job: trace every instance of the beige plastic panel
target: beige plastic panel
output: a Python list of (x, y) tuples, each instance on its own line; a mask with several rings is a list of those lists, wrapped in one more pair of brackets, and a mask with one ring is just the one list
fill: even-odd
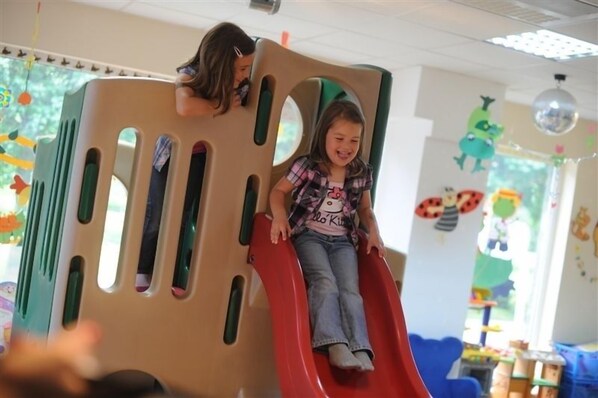
[[(146, 79), (109, 78), (92, 81), (87, 86), (80, 126), (60, 257), (56, 296), (53, 305), (52, 333), (60, 329), (65, 298), (59, 287), (65, 285), (70, 259), (75, 255), (83, 256), (84, 283), (80, 308), (80, 319), (95, 319), (103, 326), (104, 336), (99, 351), (100, 362), (107, 373), (125, 370), (138, 370), (149, 373), (168, 388), (179, 389), (201, 397), (261, 397), (279, 394), (273, 351), (270, 319), (266, 297), (258, 277), (247, 262), (248, 247), (238, 243), (246, 182), (249, 176), (257, 176), (259, 188), (257, 211), (266, 211), (276, 137), (281, 110), (286, 97), (305, 80), (320, 76), (338, 82), (361, 104), (367, 121), (364, 153), (368, 153), (379, 91), (380, 73), (369, 69), (337, 66), (319, 62), (288, 50), (268, 40), (259, 40), (251, 78), (252, 88), (247, 106), (219, 117), (182, 118), (175, 113), (174, 86), (171, 82)], [(118, 134), (126, 127), (135, 127), (139, 132), (132, 167), (122, 242), (115, 287), (107, 292), (97, 286), (99, 257), (111, 179), (116, 160)], [(168, 134), (174, 143), (154, 277), (151, 288), (143, 293), (136, 292), (134, 284), (154, 146), (158, 136)], [(206, 141), (209, 153), (198, 224), (198, 232), (187, 292), (184, 297), (174, 297), (171, 290), (182, 206), (192, 145), (199, 140)], [(85, 156), (90, 148), (98, 148), (101, 163), (94, 213), (90, 223), (83, 225), (77, 221), (76, 212)], [(245, 283), (237, 340), (231, 346), (222, 342), (232, 279), (241, 275)], [(256, 145), (253, 138), (260, 83), (264, 77), (269, 79), (274, 94), (267, 141), (263, 146)], [(127, 170), (120, 160), (115, 170)]]
[[(310, 142), (317, 122), (317, 116), (322, 86), (319, 79), (312, 78), (303, 81), (293, 88), (289, 95), (293, 100), (301, 113), (301, 117), (303, 128), (303, 133), (295, 153), (290, 156), (287, 160), (282, 162), (271, 169), (270, 182), (268, 192), (284, 174), (295, 158), (300, 154), (307, 153), (309, 149)], [(287, 205), (290, 206), (291, 200), (290, 195), (287, 195)], [(268, 206), (268, 212), (270, 211)]]
[(406, 258), (405, 254), (396, 250), (387, 247), (386, 252), (385, 259), (387, 262), (400, 295), (401, 293), (403, 282), (405, 267)]

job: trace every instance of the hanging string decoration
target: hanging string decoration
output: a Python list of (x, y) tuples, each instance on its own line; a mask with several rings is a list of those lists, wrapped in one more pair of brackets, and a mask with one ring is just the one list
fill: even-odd
[(566, 159), (565, 155), (564, 154), (564, 145), (558, 144), (555, 147), (555, 152), (556, 153), (551, 156), (551, 160), (553, 161), (553, 165), (558, 168), (558, 167), (562, 166)]
[[(583, 161), (592, 159), (598, 157), (598, 153), (594, 152), (588, 155), (575, 158), (569, 157), (564, 156), (564, 153), (558, 153), (560, 152), (564, 152), (564, 145), (556, 145), (555, 148), (556, 156), (558, 157), (560, 165), (562, 165), (571, 162), (577, 164)], [(509, 141), (508, 146), (518, 152), (531, 155), (535, 157), (546, 158), (546, 155), (543, 153), (531, 150), (526, 149), (522, 147), (513, 141)], [(561, 154), (563, 157), (562, 162), (560, 158)], [(551, 159), (554, 160), (554, 157), (551, 156)]]
[(36, 46), (39, 34), (39, 27), (41, 2), (37, 3), (34, 25), (34, 29), (32, 37), (32, 42), (31, 47), (29, 53), (26, 58), (25, 63), (25, 68), (27, 72), (25, 82), (25, 88), (23, 92), (19, 95), (18, 99), (18, 103), (23, 106), (27, 106), (31, 104), (32, 100), (31, 94), (28, 91), (28, 86), (31, 70), (36, 60), (34, 52), (35, 46)]
[(560, 177), (561, 179), (560, 171), (560, 167), (555, 169), (554, 177), (551, 181), (551, 185), (550, 185), (548, 193), (550, 200), (550, 206), (553, 211), (558, 205), (558, 201), (560, 197)]

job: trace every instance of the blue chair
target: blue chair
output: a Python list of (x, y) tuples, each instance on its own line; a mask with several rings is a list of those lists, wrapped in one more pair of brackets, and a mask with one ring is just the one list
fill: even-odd
[(462, 377), (454, 379), (447, 379), (447, 376), (456, 360), (459, 359), (463, 351), (463, 346), (462, 341), (454, 337), (446, 337), (441, 340), (429, 339), (424, 339), (420, 336), (416, 334), (409, 334), (409, 340), (413, 356), (420, 375), (433, 398), (480, 398), (482, 393), (480, 384), (478, 380), (472, 377)]

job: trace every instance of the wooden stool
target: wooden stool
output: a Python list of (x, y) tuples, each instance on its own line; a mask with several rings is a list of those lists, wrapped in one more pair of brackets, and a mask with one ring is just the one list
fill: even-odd
[(528, 398), (530, 393), (531, 386), (530, 385), (530, 379), (524, 376), (520, 376), (512, 375), (510, 379), (507, 397), (512, 398)]
[[(531, 389), (538, 385), (538, 391), (537, 398), (558, 398), (560, 380), (565, 362), (561, 356), (555, 353), (530, 350), (520, 350), (515, 353), (515, 357), (502, 357), (495, 370), (493, 378), (492, 394), (492, 398), (527, 398), (531, 397)], [(536, 363), (541, 363), (541, 373), (536, 377), (535, 371)]]
[(520, 373), (514, 372), (515, 359), (511, 357), (503, 357), (500, 361), (494, 371), (492, 387), (492, 398), (529, 398), (531, 386), (531, 380), (529, 375)]

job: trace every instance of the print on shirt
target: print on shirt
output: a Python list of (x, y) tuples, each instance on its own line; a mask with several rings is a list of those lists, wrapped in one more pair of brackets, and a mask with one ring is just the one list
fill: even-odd
[(345, 199), (345, 194), (341, 188), (337, 186), (327, 188), (329, 189), (325, 199), (318, 210), (315, 214), (313, 220), (318, 223), (331, 228), (340, 228), (344, 227), (342, 212)]

